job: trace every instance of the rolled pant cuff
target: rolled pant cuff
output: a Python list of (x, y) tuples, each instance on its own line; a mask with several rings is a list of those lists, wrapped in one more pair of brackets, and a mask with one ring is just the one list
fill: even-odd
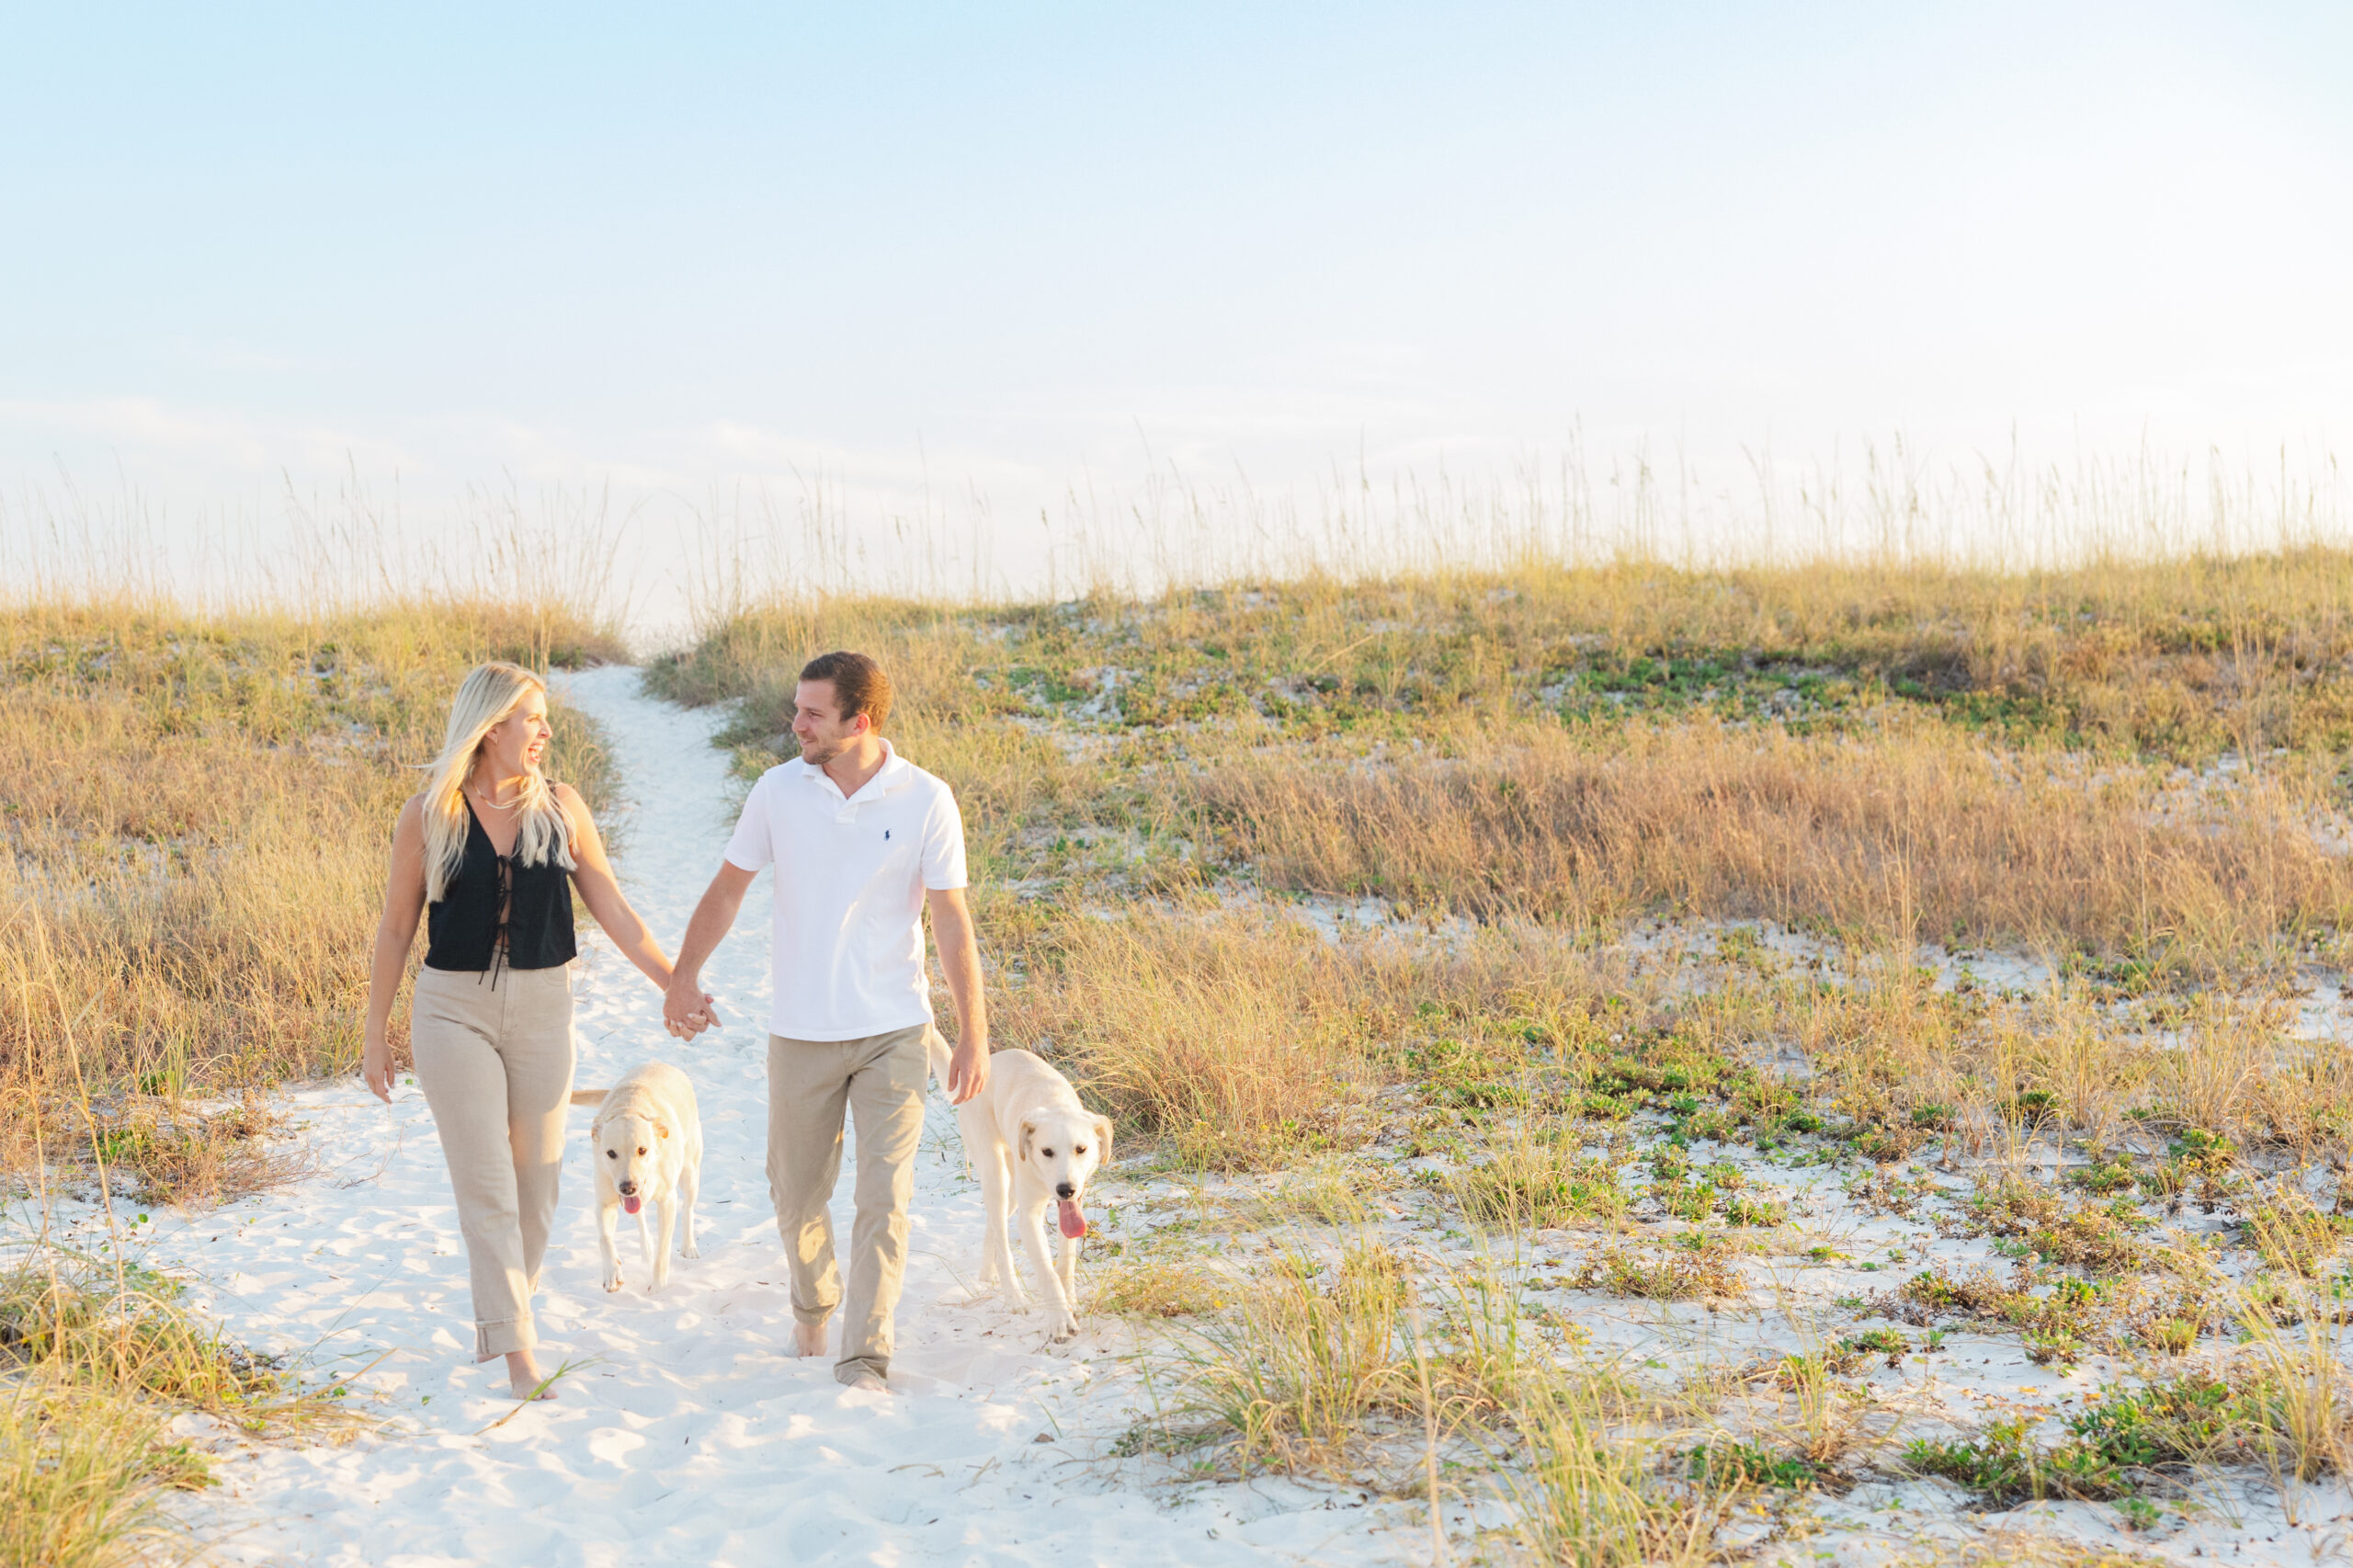
[(888, 1358), (881, 1357), (863, 1357), (845, 1359), (835, 1364), (834, 1374), (838, 1383), (846, 1385), (853, 1385), (869, 1373), (879, 1379), (887, 1380)]
[(533, 1321), (529, 1316), (506, 1322), (477, 1324), (476, 1362), (485, 1362), (502, 1356), (535, 1347), (538, 1343)]

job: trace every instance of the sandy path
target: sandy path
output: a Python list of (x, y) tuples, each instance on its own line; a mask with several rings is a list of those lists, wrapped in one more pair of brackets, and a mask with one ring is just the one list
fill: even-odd
[[(767, 876), (708, 971), (730, 1027), (684, 1048), (662, 1032), (655, 991), (590, 931), (577, 980), (581, 1084), (593, 1086), (652, 1053), (681, 1063), (695, 1076), (707, 1128), (701, 1259), (678, 1263), (667, 1293), (649, 1300), (632, 1235), (623, 1233), (624, 1291), (604, 1293), (590, 1209), (585, 1112), (576, 1110), (562, 1211), (539, 1302), (547, 1356), (598, 1358), (563, 1382), (560, 1397), (483, 1431), (514, 1408), (493, 1372), (466, 1364), (472, 1341), (462, 1253), (431, 1119), (413, 1085), (387, 1110), (354, 1083), (292, 1096), (325, 1169), (299, 1187), (190, 1219), (154, 1215), (157, 1253), (203, 1280), (197, 1296), (247, 1343), (349, 1366), (391, 1350), (366, 1385), (381, 1392), (382, 1430), (343, 1447), (244, 1446), (206, 1509), (233, 1530), (223, 1559), (403, 1565), (475, 1563), (1178, 1563), (1362, 1561), (1380, 1553), (1379, 1510), (1334, 1506), (1353, 1496), (1292, 1487), (1217, 1488), (1184, 1502), (1118, 1483), (1090, 1455), (1121, 1425), (1116, 1362), (1089, 1342), (1048, 1354), (1037, 1321), (955, 1298), (980, 1225), (977, 1190), (963, 1177), (949, 1109), (936, 1095), (921, 1158), (892, 1395), (854, 1394), (833, 1381), (829, 1361), (789, 1358), (790, 1314), (763, 1169)], [(606, 668), (572, 680), (573, 700), (606, 722), (634, 800), (620, 870), (633, 903), (671, 946), (719, 858), (731, 822), (722, 757), (707, 744), (711, 720), (638, 696), (635, 671)], [(835, 1223), (847, 1235), (847, 1164)]]

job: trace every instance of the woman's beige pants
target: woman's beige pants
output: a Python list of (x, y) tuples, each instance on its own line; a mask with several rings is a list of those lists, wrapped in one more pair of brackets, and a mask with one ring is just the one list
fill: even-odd
[(447, 1162), (469, 1259), (479, 1362), (536, 1345), (530, 1303), (556, 1212), (565, 1113), (574, 1067), (570, 966), (520, 971), (502, 967), (494, 975), (420, 968), (415, 983), (411, 1033), (415, 1072), (435, 1120)]

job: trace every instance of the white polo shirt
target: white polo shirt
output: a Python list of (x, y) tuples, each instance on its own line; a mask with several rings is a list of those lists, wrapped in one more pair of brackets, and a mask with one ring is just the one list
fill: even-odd
[(824, 768), (798, 760), (771, 768), (755, 783), (725, 853), (727, 861), (747, 871), (775, 865), (771, 1033), (794, 1040), (853, 1040), (926, 1023), (932, 1019), (921, 919), (925, 891), (963, 888), (968, 880), (960, 811), (947, 784), (900, 757), (886, 739), (884, 766), (847, 800)]

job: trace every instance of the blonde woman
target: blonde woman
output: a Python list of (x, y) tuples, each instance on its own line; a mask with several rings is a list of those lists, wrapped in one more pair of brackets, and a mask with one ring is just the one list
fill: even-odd
[[(389, 891), (374, 949), (362, 1065), (368, 1087), (389, 1102), (393, 1071), (385, 1029), (421, 915), (427, 920), (428, 943), (411, 1009), (414, 1066), (441, 1138), (469, 1258), (478, 1362), (503, 1357), (517, 1397), (545, 1397), (530, 1305), (557, 1203), (564, 1116), (574, 1063), (572, 1032), (573, 887), (609, 937), (660, 991), (669, 989), (673, 967), (619, 888), (590, 813), (576, 791), (540, 773), (551, 736), (545, 685), (529, 670), (508, 663), (480, 665), (462, 681), (426, 788), (404, 805), (393, 829)], [(707, 1012), (671, 1031), (689, 1038), (709, 1021)]]

